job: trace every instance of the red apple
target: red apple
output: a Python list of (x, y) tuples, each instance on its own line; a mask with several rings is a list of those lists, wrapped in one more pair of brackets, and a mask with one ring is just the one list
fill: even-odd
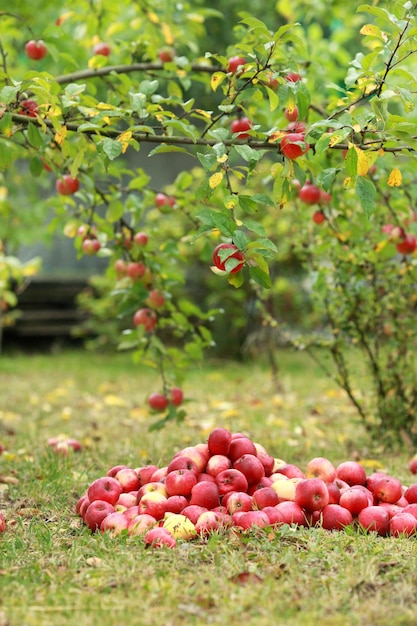
[(259, 459), (255, 455), (251, 454), (244, 454), (236, 460), (233, 464), (233, 468), (239, 470), (246, 478), (249, 486), (255, 483), (258, 483), (265, 474), (264, 467)]
[(409, 512), (401, 512), (394, 515), (390, 520), (390, 535), (395, 536), (404, 535), (409, 537), (415, 535), (417, 532), (417, 518)]
[(245, 262), (244, 254), (232, 243), (220, 243), (215, 248), (212, 255), (212, 259), (214, 266), (220, 270), (234, 274), (241, 270)]
[(232, 439), (232, 434), (228, 429), (218, 427), (211, 431), (208, 438), (208, 449), (211, 456), (218, 455), (228, 455), (229, 450)]
[(271, 487), (263, 487), (263, 488), (255, 490), (252, 496), (253, 503), (257, 509), (263, 509), (266, 507), (272, 507), (279, 503), (279, 498), (275, 490)]
[(162, 527), (157, 527), (149, 530), (145, 533), (144, 537), (144, 541), (145, 545), (154, 548), (160, 548), (164, 547), (171, 548), (176, 548), (176, 541), (172, 535), (168, 531)]
[(90, 502), (88, 498), (89, 497), (85, 497), (83, 501), (80, 503), (79, 508), (79, 513), (80, 517), (84, 520), (86, 511), (91, 503)]
[(247, 530), (255, 526), (258, 527), (265, 527), (270, 525), (270, 521), (268, 515), (262, 511), (259, 510), (255, 511), (246, 511), (235, 513), (232, 517), (232, 521), (234, 525), (239, 527), (245, 530)]
[(367, 477), (366, 484), (367, 489), (370, 490), (373, 494), (373, 490), (375, 486), (379, 479), (387, 476), (386, 472), (378, 471), (371, 474)]
[(257, 450), (257, 457), (262, 464), (264, 468), (264, 472), (266, 477), (268, 477), (272, 474), (275, 462), (275, 461), (274, 457), (273, 457), (267, 453), (259, 450)]
[(146, 265), (142, 262), (135, 262), (131, 261), (126, 266), (126, 274), (133, 280), (138, 280), (144, 276), (147, 270)]
[(417, 518), (417, 503), (412, 503), (401, 509), (404, 512), (410, 513), (413, 515)]
[(288, 72), (284, 77), (284, 79), (288, 82), (297, 82), (301, 80), (302, 80), (302, 76), (300, 74), (293, 72)]
[(417, 457), (413, 457), (409, 462), (408, 467), (412, 474), (417, 474)]
[(388, 512), (384, 507), (372, 505), (374, 506), (369, 506), (361, 510), (358, 516), (358, 520), (360, 527), (364, 529), (364, 530), (376, 532), (379, 536), (384, 536), (389, 533), (390, 525), (390, 517)]
[(283, 501), (276, 505), (276, 508), (279, 512), (283, 519), (283, 523), (290, 524), (294, 524), (298, 526), (307, 526), (307, 521), (305, 513), (301, 507), (295, 502), (289, 501)]
[(164, 305), (166, 300), (165, 296), (162, 292), (157, 289), (154, 289), (149, 292), (148, 298), (147, 296), (146, 302), (148, 306), (156, 308), (160, 308)]
[(139, 502), (142, 497), (146, 494), (156, 492), (163, 495), (164, 497), (168, 497), (167, 491), (164, 483), (157, 481), (150, 481), (139, 488), (137, 495), (137, 501)]
[(340, 499), (341, 491), (339, 487), (335, 481), (334, 481), (330, 483), (326, 483), (327, 485), (328, 490), (329, 494), (329, 504), (338, 504)]
[(176, 55), (175, 49), (171, 48), (162, 48), (158, 53), (158, 57), (162, 63), (166, 63), (171, 62), (173, 61)]
[(246, 61), (246, 59), (240, 56), (233, 56), (228, 59), (228, 61), (227, 72), (230, 73), (238, 75), (242, 73), (243, 69), (242, 65), (245, 65)]
[(306, 478), (297, 483), (295, 493), (295, 502), (301, 507), (310, 512), (322, 509), (325, 506), (329, 503), (329, 495), (326, 483), (322, 479), (316, 478)]
[(121, 534), (125, 529), (127, 532), (129, 522), (127, 518), (120, 512), (117, 511), (106, 516), (102, 521), (100, 525), (100, 531), (103, 532), (109, 531), (112, 536), (116, 536)]
[(159, 468), (153, 473), (151, 478), (151, 482), (154, 482), (163, 483), (168, 472), (168, 470), (167, 465), (163, 467)]
[(177, 514), (181, 513), (184, 508), (188, 505), (188, 501), (186, 497), (181, 495), (173, 495), (168, 497), (166, 502), (165, 511), (167, 513), (169, 512)]
[(75, 507), (75, 513), (80, 516), (82, 517), (81, 512), (81, 508), (86, 501), (89, 503), (88, 497), (86, 493), (82, 495), (78, 500)]
[(291, 464), (286, 463), (286, 464), (276, 468), (274, 473), (282, 474), (290, 478), (304, 478), (306, 477), (304, 473), (297, 465)]
[(91, 483), (87, 491), (87, 496), (91, 503), (96, 500), (105, 501), (113, 505), (117, 502), (122, 492), (122, 487), (120, 483), (116, 478), (105, 476), (97, 479)]
[(175, 457), (169, 462), (167, 473), (172, 472), (170, 471), (181, 469), (185, 469), (193, 471), (197, 475), (199, 472), (197, 465), (194, 460), (184, 455)]
[(164, 411), (168, 405), (168, 401), (167, 397), (163, 394), (155, 392), (149, 395), (147, 401), (149, 406), (153, 411), (158, 412)]
[(301, 201), (306, 204), (310, 205), (315, 204), (319, 202), (321, 198), (321, 191), (316, 185), (306, 182), (300, 189), (298, 195)]
[(306, 466), (305, 473), (305, 478), (319, 478), (323, 480), (326, 484), (333, 483), (336, 478), (336, 469), (333, 464), (329, 459), (322, 457), (315, 457), (308, 462)]
[(357, 462), (353, 461), (347, 461), (339, 464), (336, 469), (336, 474), (338, 478), (346, 482), (349, 486), (356, 485), (365, 485), (367, 479), (365, 470), (362, 465)]
[(140, 467), (134, 469), (138, 476), (140, 486), (150, 482), (155, 471), (159, 470), (158, 466), (150, 464)]
[(390, 519), (395, 515), (400, 512), (405, 512), (405, 507), (401, 507), (395, 504), (384, 502), (380, 502), (379, 501), (378, 506), (382, 507), (388, 512)]
[(165, 510), (167, 499), (163, 494), (155, 491), (143, 495), (138, 502), (138, 505), (140, 513), (145, 513), (150, 515), (159, 521), (163, 518), (165, 514)]
[(145, 246), (148, 242), (148, 236), (145, 232), (141, 231), (135, 233), (133, 237), (133, 241), (137, 244), (141, 246)]
[(352, 513), (346, 508), (337, 504), (327, 504), (321, 511), (319, 520), (322, 527), (327, 530), (341, 530), (352, 524), (353, 520)]
[(203, 536), (208, 534), (211, 532), (220, 530), (228, 525), (228, 517), (221, 513), (213, 511), (204, 511), (198, 518), (195, 524), (195, 529), (198, 535), (202, 535)]
[(370, 505), (370, 501), (365, 492), (362, 491), (353, 487), (351, 487), (341, 493), (339, 501), (339, 505), (349, 510), (352, 515), (358, 515), (361, 510), (366, 507)]
[(283, 138), (281, 142), (281, 151), (288, 159), (294, 160), (298, 158), (304, 154), (309, 150), (310, 146), (305, 140), (304, 134), (300, 133), (287, 133)]
[(115, 478), (121, 485), (124, 492), (130, 492), (139, 489), (140, 485), (139, 477), (134, 469), (130, 468), (122, 468), (116, 473)]
[(378, 500), (382, 502), (395, 503), (401, 498), (403, 492), (401, 482), (396, 478), (389, 476), (385, 476), (387, 477), (380, 478), (376, 483), (372, 491), (375, 496)]
[(25, 100), (20, 101), (20, 107), (17, 112), (21, 115), (24, 115), (30, 117), (36, 118), (39, 112), (38, 105), (36, 101), (29, 99)]
[(396, 246), (397, 251), (401, 254), (406, 255), (412, 254), (417, 248), (417, 238), (411, 234), (407, 234), (402, 241), (398, 242)]
[(404, 495), (408, 503), (417, 503), (417, 483), (415, 483), (406, 488)]
[(155, 328), (157, 321), (157, 317), (154, 311), (148, 308), (141, 308), (136, 311), (134, 315), (133, 320), (135, 326), (143, 326), (146, 332), (151, 332)]
[(218, 485), (219, 491), (220, 496), (224, 495), (230, 491), (247, 491), (248, 485), (247, 479), (239, 470), (231, 468), (219, 473), (216, 477), (216, 484)]
[(326, 219), (326, 217), (323, 211), (322, 210), (318, 210), (313, 213), (312, 218), (313, 222), (318, 225), (322, 224)]
[(178, 469), (168, 472), (165, 481), (165, 485), (168, 496), (177, 495), (189, 496), (193, 487), (197, 482), (196, 474), (193, 470), (187, 469)]
[(299, 112), (297, 106), (293, 105), (293, 106), (285, 108), (284, 113), (284, 114), (286, 118), (289, 122), (294, 122), (298, 120)]
[(208, 461), (209, 455), (208, 450), (205, 445), (200, 447), (198, 443), (197, 445), (193, 446), (189, 446), (184, 448), (176, 453), (175, 457), (181, 456), (185, 456), (193, 460), (196, 464), (198, 468), (199, 473), (204, 472)]
[(210, 457), (207, 463), (206, 469), (206, 473), (207, 473), (215, 477), (221, 472), (232, 467), (232, 463), (228, 456), (220, 454), (215, 454)]
[(72, 195), (78, 191), (79, 187), (79, 181), (77, 178), (73, 178), (69, 175), (64, 175), (56, 180), (56, 189), (59, 194), (64, 195)]
[(25, 50), (28, 57), (33, 60), (39, 60), (43, 59), (46, 55), (48, 51), (46, 46), (42, 40), (29, 40), (25, 45)]
[(195, 504), (190, 504), (181, 511), (182, 515), (185, 515), (194, 524), (196, 524), (200, 515), (204, 512), (207, 512), (208, 510), (206, 507)]
[(107, 57), (109, 56), (111, 51), (111, 48), (108, 43), (100, 42), (96, 44), (95, 44), (93, 48), (93, 51), (94, 55), (99, 55)]
[(87, 237), (83, 240), (82, 245), (82, 249), (85, 254), (89, 255), (93, 255), (97, 253), (101, 248), (101, 244), (99, 240), (95, 237)]
[(172, 387), (170, 391), (169, 401), (171, 405), (175, 406), (179, 406), (183, 403), (184, 395), (182, 389), (178, 387)]
[(223, 496), (222, 503), (226, 508), (227, 512), (232, 516), (235, 512), (242, 511), (248, 511), (252, 510), (253, 505), (253, 501), (251, 496), (246, 492), (231, 491)]
[(145, 534), (148, 530), (157, 526), (157, 521), (151, 516), (147, 514), (138, 514), (128, 521), (128, 534), (134, 536), (140, 536)]
[(104, 518), (108, 515), (115, 512), (114, 506), (107, 501), (97, 499), (92, 501), (85, 512), (84, 516), (84, 520), (88, 527), (93, 531), (99, 529)]
[(240, 118), (235, 119), (231, 122), (230, 129), (232, 134), (237, 134), (237, 139), (244, 139), (250, 137), (249, 133), (245, 132), (252, 129), (252, 123), (248, 117), (245, 116)]
[(249, 437), (242, 435), (238, 437), (233, 437), (230, 443), (228, 455), (233, 464), (238, 458), (246, 454), (251, 454), (257, 457), (257, 451), (255, 445)]
[(6, 530), (6, 521), (3, 514), (1, 512), (0, 515), (0, 533), (4, 533)]

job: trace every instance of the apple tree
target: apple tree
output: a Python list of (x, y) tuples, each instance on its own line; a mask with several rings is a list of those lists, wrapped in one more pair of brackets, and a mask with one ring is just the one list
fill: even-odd
[[(158, 402), (152, 408), (162, 411), (158, 426), (184, 415), (180, 402), (171, 399), (190, 363), (203, 357), (212, 340), (210, 325), (220, 305), (204, 306), (211, 299), (196, 297), (187, 287), (196, 265), (202, 270), (203, 282), (236, 293), (252, 293), (264, 328), (285, 333), (270, 304), (277, 292), (281, 264), (293, 257), (303, 266), (320, 331), (317, 336), (291, 337), (290, 342), (320, 360), (325, 351), (334, 359), (337, 383), (346, 391), (367, 429), (390, 440), (404, 438), (415, 443), (416, 376), (414, 372), (417, 224), (415, 211), (416, 81), (413, 70), (417, 41), (416, 6), (411, 2), (384, 2), (338, 7), (319, 1), (307, 10), (303, 1), (280, 2), (266, 11), (256, 2), (238, 12), (233, 29), (222, 20), (235, 4), (220, 2), (216, 10), (203, 3), (142, 3), (75, 0), (66, 6), (34, 0), (27, 9), (0, 12), (0, 180), (8, 222), (0, 226), (4, 260), (19, 238), (43, 228), (72, 238), (79, 255), (96, 255), (107, 258), (112, 314), (123, 322), (119, 347), (132, 350), (134, 359), (157, 369), (162, 376)], [(159, 189), (146, 165), (166, 154), (183, 165), (173, 181)], [(0, 285), (2, 299), (11, 284)], [(371, 387), (360, 387), (363, 380), (371, 380)]]

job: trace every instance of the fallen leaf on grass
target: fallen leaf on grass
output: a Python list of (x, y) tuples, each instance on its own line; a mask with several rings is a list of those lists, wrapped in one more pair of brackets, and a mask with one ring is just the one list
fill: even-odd
[(0, 475), (0, 483), (8, 484), (12, 484), (16, 485), (20, 483), (19, 479), (14, 476), (8, 476)]
[(98, 557), (90, 557), (86, 559), (86, 563), (91, 567), (96, 567), (98, 566), (102, 563), (102, 559)]

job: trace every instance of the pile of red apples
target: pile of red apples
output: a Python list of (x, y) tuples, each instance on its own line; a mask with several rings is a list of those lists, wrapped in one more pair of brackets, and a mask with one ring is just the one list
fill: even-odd
[(167, 466), (159, 467), (150, 464), (136, 468), (120, 465), (110, 468), (106, 475), (93, 481), (77, 502), (76, 512), (92, 531), (108, 532), (112, 535), (126, 534), (139, 537), (146, 545), (175, 547), (178, 540), (190, 540), (204, 537), (213, 532), (226, 531), (230, 528), (245, 530), (255, 527), (276, 528), (283, 524), (312, 527), (318, 526), (329, 531), (335, 531), (354, 526), (381, 536), (411, 536), (417, 534), (417, 483), (406, 487), (396, 478), (384, 472), (375, 472), (368, 475), (360, 462), (346, 461), (334, 466), (330, 460), (320, 457), (312, 458), (304, 469), (271, 456), (263, 446), (241, 433), (232, 433), (224, 428), (215, 428), (210, 434), (207, 442), (184, 448), (177, 452)]

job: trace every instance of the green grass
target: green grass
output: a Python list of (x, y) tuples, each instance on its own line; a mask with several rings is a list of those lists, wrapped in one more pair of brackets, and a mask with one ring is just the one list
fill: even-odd
[[(149, 462), (165, 465), (180, 447), (204, 441), (215, 425), (246, 432), (274, 455), (303, 467), (312, 456), (325, 455), (335, 463), (352, 458), (362, 460), (369, 471), (382, 467), (407, 483), (414, 482), (406, 467), (410, 451), (383, 451), (377, 442), (369, 441), (347, 400), (302, 354), (280, 353), (281, 387), (276, 389), (264, 364), (218, 363), (193, 371), (185, 386), (188, 416), (184, 424), (170, 424), (163, 431), (149, 432), (148, 428), (155, 418), (143, 408), (145, 396), (158, 385), (156, 376), (131, 363), (129, 355), (97, 355), (68, 350), (49, 354), (5, 353), (0, 359), (0, 439), (9, 449), (0, 458), (0, 508), (7, 518), (7, 531), (0, 540), (0, 626), (63, 625), (138, 626), (228, 624), (309, 626), (320, 622), (321, 626), (368, 625), (415, 626), (417, 619), (417, 552), (415, 539), (377, 537), (356, 532), (330, 533), (317, 529), (295, 529), (285, 526), (277, 530), (212, 536), (209, 540), (179, 544), (176, 550), (147, 551), (137, 538), (91, 534), (74, 514), (74, 504), (91, 481), (104, 474), (111, 465), (122, 463), (138, 466)], [(56, 456), (46, 444), (47, 438), (62, 433), (82, 439), (83, 452), (65, 457)]]

